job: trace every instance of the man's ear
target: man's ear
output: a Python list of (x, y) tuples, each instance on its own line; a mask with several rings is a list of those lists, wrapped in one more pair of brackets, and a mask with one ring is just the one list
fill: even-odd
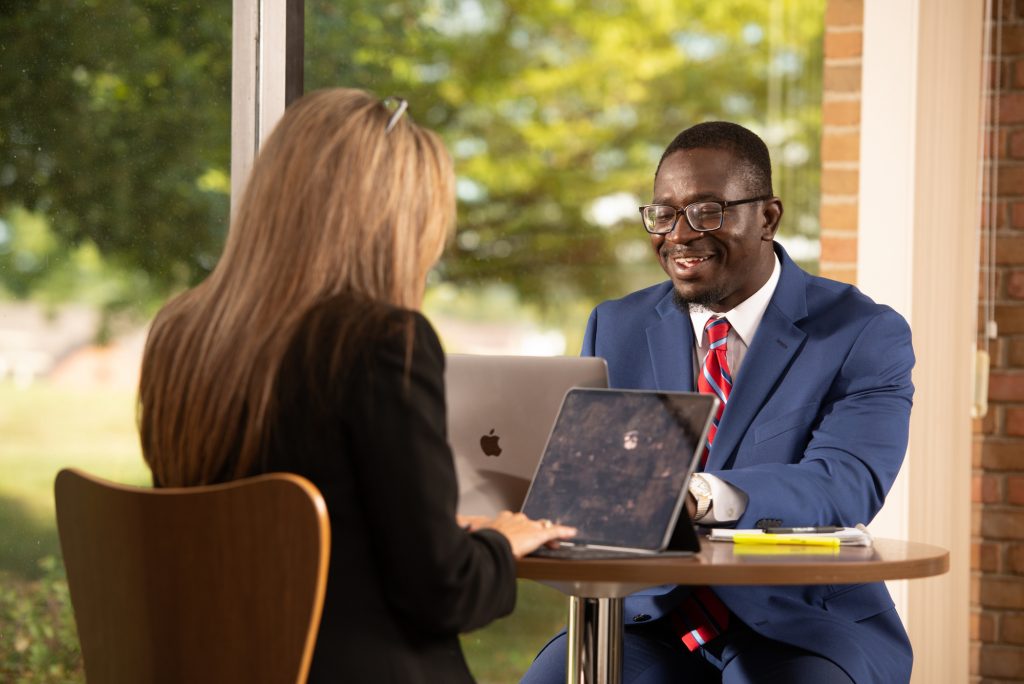
[(782, 202), (778, 197), (774, 197), (768, 200), (765, 200), (762, 213), (763, 220), (762, 229), (762, 240), (771, 242), (773, 240), (777, 231), (784, 211)]

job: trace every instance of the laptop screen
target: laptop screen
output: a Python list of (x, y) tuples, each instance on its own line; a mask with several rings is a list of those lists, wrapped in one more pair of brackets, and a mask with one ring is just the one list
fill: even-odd
[(575, 544), (658, 550), (666, 547), (682, 505), (688, 479), (695, 468), (716, 401), (711, 395), (647, 391), (572, 389), (566, 396), (522, 510), (531, 518), (545, 518), (578, 528)]

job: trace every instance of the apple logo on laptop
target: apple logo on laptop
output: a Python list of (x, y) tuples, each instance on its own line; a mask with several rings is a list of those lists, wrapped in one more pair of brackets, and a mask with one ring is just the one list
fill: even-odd
[(496, 457), (500, 455), (502, 451), (501, 447), (499, 445), (500, 436), (494, 434), (494, 429), (492, 428), (488, 434), (481, 437), (480, 440), (480, 446), (485, 455)]

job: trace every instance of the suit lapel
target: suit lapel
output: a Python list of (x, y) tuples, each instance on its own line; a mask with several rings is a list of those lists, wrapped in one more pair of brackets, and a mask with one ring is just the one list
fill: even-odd
[(683, 314), (673, 302), (673, 290), (670, 289), (655, 307), (660, 319), (646, 328), (646, 332), (655, 382), (655, 389), (666, 391), (692, 391), (694, 387), (693, 372), (693, 357), (694, 335), (689, 317)]
[(737, 374), (707, 465), (708, 470), (722, 469), (730, 463), (739, 444), (756, 415), (768, 401), (779, 379), (783, 375), (804, 342), (806, 334), (795, 324), (807, 314), (805, 275), (788, 257), (781, 247), (777, 247), (782, 264), (782, 271), (778, 285), (747, 351), (742, 366)]

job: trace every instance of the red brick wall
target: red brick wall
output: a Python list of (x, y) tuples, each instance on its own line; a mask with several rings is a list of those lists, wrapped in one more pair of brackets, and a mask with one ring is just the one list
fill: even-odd
[(994, 28), (990, 41), (992, 54), (1002, 36), (1001, 57), (990, 62), (990, 86), (1000, 85), (1002, 96), (989, 104), (998, 115), (1000, 134), (986, 148), (987, 159), (998, 159), (998, 178), (994, 217), (996, 243), (994, 281), (990, 294), (983, 253), (980, 294), (994, 298), (998, 337), (989, 343), (992, 357), (988, 415), (976, 421), (973, 465), (972, 612), (972, 682), (1024, 682), (1024, 480), (1024, 0), (1001, 0), (1002, 23)]
[(821, 231), (820, 275), (852, 283), (856, 281), (857, 237), (859, 179), (860, 108), (863, 0), (830, 0), (827, 5), (825, 19), (823, 90), (822, 114), (823, 118), (820, 227)]

